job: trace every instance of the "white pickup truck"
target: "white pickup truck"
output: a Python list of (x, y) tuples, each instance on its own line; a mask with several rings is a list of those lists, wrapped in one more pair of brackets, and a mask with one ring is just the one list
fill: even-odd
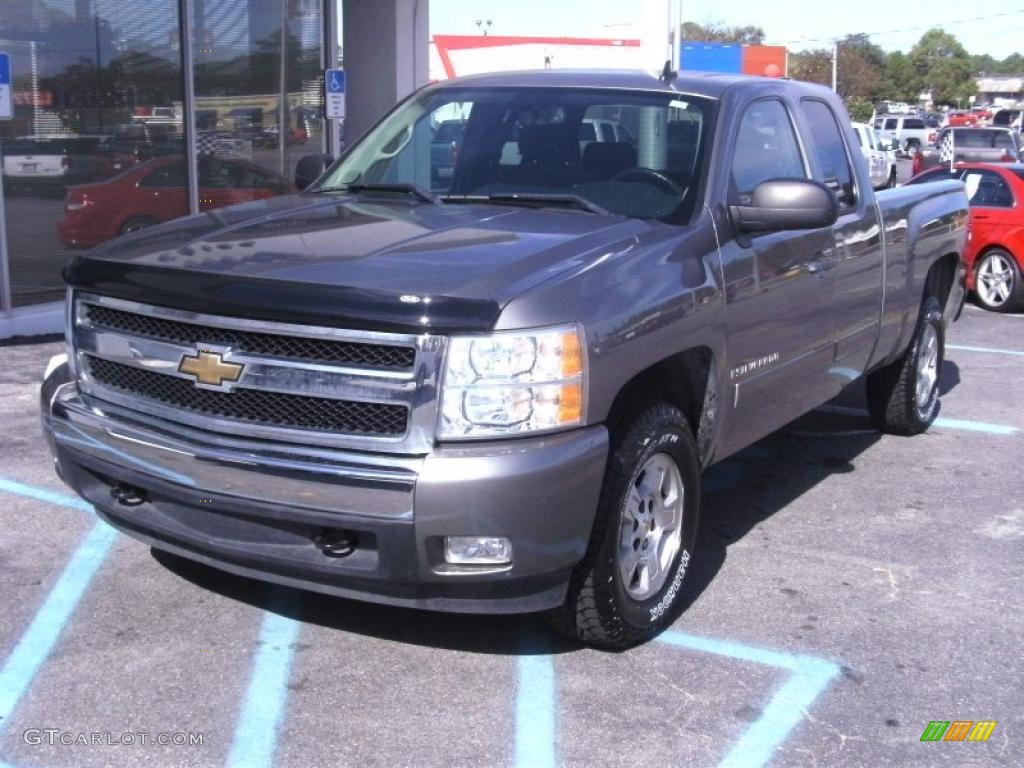
[(934, 141), (934, 130), (929, 128), (922, 117), (909, 115), (882, 115), (875, 119), (874, 126), (884, 144), (888, 146), (892, 146), (911, 154)]
[(873, 127), (862, 123), (851, 123), (862, 152), (867, 160), (870, 180), (874, 189), (889, 188), (896, 186), (896, 160), (894, 151), (885, 147), (882, 143)]

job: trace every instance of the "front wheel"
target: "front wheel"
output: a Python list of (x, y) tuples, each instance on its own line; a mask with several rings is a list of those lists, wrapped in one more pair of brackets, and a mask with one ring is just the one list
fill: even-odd
[(994, 249), (987, 252), (979, 262), (975, 277), (975, 294), (980, 305), (987, 310), (998, 312), (1006, 312), (1013, 311), (1024, 304), (1024, 287), (1022, 283), (1020, 271), (1013, 256), (1005, 250)]
[(936, 297), (927, 297), (923, 303), (915, 332), (910, 347), (904, 355), (892, 363), (869, 374), (867, 378), (867, 400), (870, 413), (879, 430), (889, 433), (909, 436), (924, 433), (937, 417), (939, 402), (939, 378), (944, 357), (944, 325), (941, 307)]
[(564, 605), (547, 616), (554, 629), (593, 646), (620, 651), (641, 642), (672, 623), (679, 611), (681, 587), (695, 542), (700, 501), (700, 475), (696, 444), (683, 413), (673, 405), (659, 404), (642, 410), (620, 428), (613, 430), (610, 454), (594, 527), (587, 553), (574, 572)]

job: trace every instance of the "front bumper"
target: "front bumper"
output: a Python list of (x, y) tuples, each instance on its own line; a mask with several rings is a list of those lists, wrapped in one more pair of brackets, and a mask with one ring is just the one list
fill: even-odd
[[(410, 457), (287, 446), (167, 426), (117, 407), (82, 399), (65, 365), (57, 366), (45, 380), (41, 393), (43, 426), (61, 477), (112, 525), (152, 546), (244, 576), (341, 596), (411, 607), (463, 612), (512, 613), (544, 610), (562, 603), (570, 572), (585, 552), (592, 528), (607, 452), (607, 431), (602, 425), (553, 436), (436, 448), (426, 456)], [(443, 538), (449, 535), (507, 536), (512, 542), (514, 563), (505, 567), (451, 566), (443, 560)], [(352, 553), (340, 558), (324, 552), (322, 540), (342, 536), (356, 543)], [(112, 490), (132, 488), (133, 506), (115, 500)]]

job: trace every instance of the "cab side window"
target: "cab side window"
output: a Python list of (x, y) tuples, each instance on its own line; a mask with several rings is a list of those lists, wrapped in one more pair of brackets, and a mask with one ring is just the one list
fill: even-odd
[(807, 175), (793, 125), (786, 109), (780, 101), (771, 99), (755, 102), (748, 106), (740, 122), (731, 172), (730, 204), (750, 205), (754, 188), (762, 182), (773, 179), (795, 178), (806, 179)]
[(836, 193), (840, 205), (851, 206), (856, 203), (854, 177), (838, 122), (832, 110), (823, 102), (815, 100), (802, 100), (801, 107), (810, 129), (811, 151), (821, 181)]

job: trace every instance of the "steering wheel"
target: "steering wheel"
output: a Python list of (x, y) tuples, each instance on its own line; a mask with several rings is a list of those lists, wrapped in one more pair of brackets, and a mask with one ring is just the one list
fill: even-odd
[(613, 176), (609, 181), (616, 182), (634, 182), (647, 183), (657, 187), (669, 196), (683, 198), (684, 190), (674, 181), (662, 172), (650, 168), (636, 167), (624, 170)]

